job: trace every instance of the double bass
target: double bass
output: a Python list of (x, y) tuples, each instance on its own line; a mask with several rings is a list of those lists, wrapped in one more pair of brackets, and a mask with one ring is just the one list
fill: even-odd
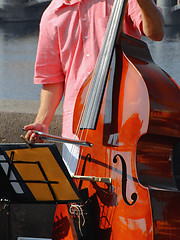
[(104, 43), (97, 61), (95, 69), (85, 82), (80, 90), (75, 104), (73, 130), (79, 139), (91, 143), (91, 147), (80, 147), (78, 163), (74, 177), (74, 181), (78, 189), (82, 202), (76, 203), (69, 203), (67, 207), (59, 204), (54, 218), (53, 240), (66, 239), (91, 239), (116, 240), (120, 239), (157, 240), (163, 239), (170, 240), (180, 239), (180, 205), (180, 180), (180, 93), (179, 88), (170, 76), (153, 62), (146, 43), (121, 33), (124, 14), (126, 10), (127, 0), (115, 0), (106, 31)]

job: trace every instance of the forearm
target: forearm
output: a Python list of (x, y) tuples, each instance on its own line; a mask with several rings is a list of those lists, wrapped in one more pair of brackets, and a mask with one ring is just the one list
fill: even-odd
[(35, 122), (40, 123), (46, 126), (47, 127), (49, 127), (55, 112), (62, 98), (64, 89), (64, 83), (59, 83), (57, 84), (53, 84), (43, 85), (41, 92), (40, 105), (39, 109)]
[(153, 0), (137, 0), (138, 3), (140, 7), (142, 16), (143, 24), (143, 28), (144, 34), (148, 37), (153, 40), (158, 41), (162, 40), (162, 39), (164, 35), (164, 22), (162, 14), (156, 6)]
[(38, 142), (42, 142), (44, 141), (38, 137), (32, 130), (35, 130), (44, 132), (48, 132), (48, 128), (51, 122), (54, 115), (56, 109), (60, 102), (63, 95), (64, 89), (64, 83), (61, 83), (57, 84), (53, 84), (43, 85), (41, 92), (40, 106), (39, 109), (37, 116), (34, 122), (34, 123), (24, 126), (24, 127), (27, 132), (25, 137), (32, 143)]

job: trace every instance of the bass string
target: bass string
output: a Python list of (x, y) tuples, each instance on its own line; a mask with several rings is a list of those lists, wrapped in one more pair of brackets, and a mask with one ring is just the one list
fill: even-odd
[[(79, 140), (82, 140), (82, 135), (83, 137), (84, 128), (81, 132), (81, 135), (79, 136), (80, 130), (80, 126), (82, 121), (83, 113), (84, 115), (85, 108), (87, 104), (88, 98), (92, 84), (93, 84), (93, 80), (94, 72), (93, 73), (92, 78), (90, 82), (90, 85), (89, 85), (87, 94), (83, 106), (78, 123), (76, 130), (75, 136), (74, 139), (77, 138), (78, 135), (79, 137), (78, 141)], [(66, 161), (69, 167), (70, 165), (74, 168), (77, 163), (76, 160), (72, 161), (73, 155), (73, 154), (75, 151), (76, 146), (72, 144), (71, 146), (71, 150), (69, 151), (69, 155), (67, 160)], [(79, 163), (76, 167), (76, 171), (78, 171), (79, 165)], [(86, 139), (83, 140), (86, 141), (87, 137)], [(82, 147), (81, 149), (83, 149)]]
[[(116, 205), (112, 206), (107, 206), (102, 203), (101, 204), (101, 212), (100, 223), (103, 229), (111, 228), (113, 224), (114, 216), (116, 212)], [(115, 171), (113, 171), (113, 165), (111, 170), (109, 169), (106, 170), (106, 176), (116, 178), (116, 184), (115, 188), (116, 190), (117, 186), (119, 179), (117, 182), (117, 172), (114, 168)], [(106, 162), (109, 166), (112, 165), (112, 156), (114, 153), (114, 151), (110, 151), (107, 153)], [(88, 100), (87, 96), (86, 98), (85, 103), (83, 107), (83, 109), (78, 126), (77, 131), (79, 133), (83, 114), (85, 110), (86, 105)], [(87, 131), (84, 137), (86, 141), (88, 133), (88, 128)], [(80, 160), (76, 169), (78, 172), (80, 162)], [(90, 87), (89, 87), (87, 95), (90, 94)], [(83, 130), (82, 130), (80, 138), (81, 139), (83, 134)], [(116, 14), (120, 14), (118, 8)], [(83, 153), (84, 148), (81, 148), (82, 150), (81, 156)], [(91, 81), (91, 85), (91, 87), (93, 83), (92, 82), (95, 80)], [(94, 72), (93, 75), (95, 75)], [(112, 173), (109, 172), (111, 171)]]
[[(82, 119), (86, 105), (87, 105), (88, 97), (93, 84), (95, 73), (95, 72), (94, 70), (92, 78), (90, 82), (88, 90), (85, 101), (81, 114), (79, 122), (77, 128), (76, 132), (76, 136), (78, 136), (79, 135), (80, 127), (82, 120)], [(68, 164), (73, 164), (71, 165), (76, 164), (75, 162), (73, 163), (72, 160), (72, 155), (74, 154), (69, 154)], [(107, 61), (100, 61), (103, 63), (102, 68), (103, 68), (107, 65), (106, 62)], [(74, 150), (75, 146), (72, 146), (70, 153), (71, 151), (71, 153), (75, 151)], [(83, 131), (82, 129), (81, 135), (79, 139), (82, 140)], [(110, 32), (109, 35), (109, 36), (113, 36), (111, 35), (111, 31), (113, 31), (113, 30), (112, 28)], [(88, 130), (85, 137), (85, 141), (87, 138)], [(118, 9), (116, 7), (116, 12), (115, 16), (118, 12)], [(99, 67), (100, 71), (98, 72), (102, 73), (103, 72)], [(77, 165), (77, 169), (78, 171), (78, 167)], [(100, 58), (100, 54), (99, 57), (97, 58)], [(101, 75), (100, 77), (102, 78)], [(97, 89), (99, 88), (94, 88)]]
[[(109, 44), (104, 44), (102, 45), (106, 45), (106, 49), (104, 49), (105, 54), (101, 53), (102, 51), (102, 49), (98, 57), (97, 63), (101, 63), (100, 65), (96, 64), (95, 71), (93, 72), (93, 76), (91, 80), (91, 84), (89, 85), (89, 89), (87, 93), (86, 98), (84, 105), (79, 121), (76, 134), (78, 134), (80, 129), (80, 127), (84, 113), (87, 103), (90, 92), (90, 91), (92, 88), (93, 82), (95, 82), (95, 86), (93, 88), (93, 92), (95, 92), (94, 96), (98, 96), (99, 94), (99, 89), (101, 88), (102, 84), (103, 74), (104, 70), (108, 64), (108, 61), (110, 57), (110, 54), (109, 54), (107, 50), (109, 49)], [(111, 24), (112, 27), (107, 31), (106, 36), (107, 36), (105, 42), (109, 43), (109, 42), (113, 41), (110, 39), (114, 32), (115, 32), (115, 27), (117, 30), (117, 26)], [(119, 10), (118, 8), (117, 8), (115, 8), (115, 14), (112, 15), (115, 19), (118, 14)], [(112, 52), (111, 48), (109, 51), (110, 52)], [(116, 20), (110, 20), (114, 22)], [(95, 76), (96, 76), (96, 80), (95, 81)], [(94, 102), (93, 98), (92, 101)], [(101, 58), (101, 62), (100, 60)], [(97, 80), (98, 78), (98, 82)], [(100, 78), (100, 82), (99, 80)], [(96, 72), (96, 75), (95, 74)]]
[[(120, 18), (119, 14), (120, 10), (122, 7), (122, 0), (120, 5), (119, 0), (116, 0), (113, 6), (112, 12), (109, 20), (105, 35), (103, 47), (100, 52), (100, 53), (96, 62), (95, 70), (93, 71), (93, 75), (91, 80), (91, 84), (89, 85), (89, 89), (87, 93), (86, 98), (79, 122), (79, 124), (77, 128), (77, 134), (78, 134), (84, 113), (87, 103), (90, 91), (92, 88), (93, 83), (95, 83), (95, 85), (92, 92), (95, 92), (94, 96), (99, 96), (99, 89), (101, 89), (103, 79), (104, 72), (107, 67), (108, 63), (110, 60), (113, 51), (114, 45), (112, 42), (115, 42), (116, 35), (119, 24), (118, 17)], [(94, 103), (94, 99), (92, 99), (93, 104)]]
[[(106, 41), (110, 41), (109, 38), (109, 36), (112, 36), (116, 30), (117, 33), (117, 29), (119, 24), (118, 22), (115, 27), (115, 25), (112, 26), (114, 27), (110, 29), (110, 34), (108, 34), (108, 39), (107, 37), (108, 40)], [(119, 5), (117, 5), (121, 7), (118, 8), (117, 6), (115, 9), (115, 13), (113, 15), (116, 20), (116, 17), (119, 17), (119, 13), (120, 9), (121, 8), (123, 7)], [(103, 65), (102, 63), (102, 67), (103, 69), (106, 65), (106, 61), (102, 61)], [(87, 130), (86, 134), (85, 139), (87, 138), (88, 132)], [(101, 76), (102, 70), (100, 70), (99, 72), (100, 74), (100, 78)], [(114, 19), (111, 21), (116, 21)], [(111, 162), (107, 163), (110, 164), (110, 163)], [(105, 174), (108, 175), (108, 174), (109, 173)], [(110, 162), (110, 159), (109, 160)]]
[[(80, 136), (79, 136), (80, 128), (85, 109), (86, 108), (90, 92), (94, 82), (95, 82), (95, 86), (93, 90), (93, 92), (95, 88), (95, 95), (97, 96), (101, 87), (101, 82), (103, 81), (97, 81), (96, 79), (102, 79), (103, 74), (105, 67), (106, 69), (108, 58), (110, 58), (106, 56), (110, 54), (104, 54), (103, 56), (103, 52), (107, 53), (108, 52), (112, 51), (108, 44), (104, 43), (109, 43), (115, 40), (111, 37), (114, 36), (115, 31), (116, 32), (117, 32), (118, 24), (112, 24), (113, 22), (117, 23), (117, 19), (121, 8), (122, 8), (121, 4), (118, 4), (118, 0), (116, 0), (114, 3), (112, 11), (109, 22), (108, 23), (111, 27), (107, 26), (107, 30), (105, 34), (104, 42), (103, 46), (104, 48), (105, 45), (104, 51), (103, 49), (101, 50), (99, 55), (98, 56), (97, 63), (90, 82), (82, 110), (80, 116), (75, 135), (80, 137), (79, 138), (79, 140), (82, 140), (83, 133), (84, 133), (84, 129), (82, 129)], [(72, 157), (74, 150), (75, 146), (73, 145), (72, 145), (69, 156), (67, 161), (68, 165), (72, 164), (72, 165), (76, 164), (76, 161), (72, 162)], [(86, 141), (88, 133), (88, 128), (84, 139), (83, 140)], [(97, 76), (99, 76), (95, 79), (95, 74), (97, 70), (98, 68), (98, 72)], [(76, 168), (77, 172), (79, 168), (79, 163)], [(107, 59), (103, 60), (104, 56)], [(100, 66), (97, 65), (101, 62)], [(81, 148), (82, 150), (83, 152), (83, 148)]]
[[(100, 52), (97, 62), (98, 64), (95, 73), (95, 79), (93, 88), (90, 86), (89, 90), (91, 87), (91, 93), (90, 97), (86, 111), (87, 115), (86, 116), (85, 115), (86, 119), (85, 121), (88, 127), (89, 123), (91, 126), (91, 119), (89, 118), (89, 114), (94, 113), (94, 108), (96, 108), (96, 103), (100, 100), (103, 93), (102, 89), (104, 89), (106, 79), (106, 75), (108, 72), (110, 61), (112, 54), (113, 51), (116, 34), (118, 27), (118, 21), (114, 20), (117, 19), (119, 11), (121, 5), (118, 5), (119, 8), (116, 7), (116, 3), (112, 12), (114, 13), (110, 16), (109, 26), (107, 28), (104, 44), (103, 43), (103, 48)], [(86, 100), (84, 107), (86, 107), (87, 102)], [(116, 24), (112, 24), (111, 22), (117, 22)], [(82, 111), (82, 116), (84, 113), (84, 111)], [(80, 120), (80, 124), (82, 122), (81, 121), (82, 117)]]
[[(103, 209), (102, 213), (105, 215), (100, 218), (101, 220), (101, 222), (100, 223), (102, 228), (105, 229), (109, 228), (109, 230), (112, 226), (114, 217), (116, 210), (116, 208), (115, 199), (111, 199), (114, 204), (112, 207), (110, 203), (109, 207), (107, 203), (107, 205), (104, 205), (102, 202), (101, 208)], [(117, 172), (112, 170), (114, 169), (113, 168), (110, 170), (108, 167), (108, 173), (106, 173), (106, 177), (111, 177), (113, 179), (117, 179)], [(110, 166), (112, 165), (112, 156), (114, 151), (109, 151), (111, 150), (107, 151), (107, 161), (106, 161), (109, 167)], [(115, 189), (117, 189), (117, 183), (115, 186), (114, 183), (113, 181), (113, 186), (111, 194), (112, 197)], [(106, 188), (108, 187), (106, 186), (105, 186)], [(111, 173), (109, 172), (111, 171)]]

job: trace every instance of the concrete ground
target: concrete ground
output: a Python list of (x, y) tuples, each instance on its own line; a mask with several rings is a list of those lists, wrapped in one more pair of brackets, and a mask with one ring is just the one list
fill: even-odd
[[(34, 101), (12, 100), (8, 100), (0, 99), (0, 143), (18, 143), (23, 141), (20, 137), (21, 134), (25, 134), (22, 130), (22, 129), (25, 125), (33, 122), (36, 116), (39, 106), (39, 101)], [(62, 111), (62, 105), (61, 103), (55, 114), (52, 122), (50, 126), (49, 131), (50, 134), (54, 134), (60, 136), (61, 134)]]

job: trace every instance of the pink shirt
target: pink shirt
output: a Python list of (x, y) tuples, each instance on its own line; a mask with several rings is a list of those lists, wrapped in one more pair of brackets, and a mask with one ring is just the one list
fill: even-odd
[[(63, 124), (62, 135), (65, 137), (73, 138), (72, 130), (73, 112), (75, 101), (80, 88), (87, 76), (94, 68), (96, 61), (103, 39), (106, 27), (113, 3), (113, 0), (106, 0), (102, 1), (96, 0), (72, 0), (70, 4), (67, 0), (53, 0), (44, 13), (40, 25), (40, 33), (36, 60), (35, 69), (35, 75), (34, 82), (37, 84), (50, 84), (62, 82), (65, 82), (65, 91), (63, 109)], [(129, 0), (123, 28), (124, 32), (137, 38), (140, 38), (142, 20), (140, 10), (136, 0)]]

